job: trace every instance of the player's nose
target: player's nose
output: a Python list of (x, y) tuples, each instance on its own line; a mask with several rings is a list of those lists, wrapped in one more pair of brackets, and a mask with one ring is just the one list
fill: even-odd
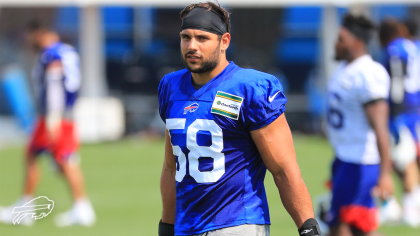
[(188, 49), (191, 51), (197, 51), (198, 49), (198, 43), (193, 37), (190, 41), (189, 46), (188, 44)]

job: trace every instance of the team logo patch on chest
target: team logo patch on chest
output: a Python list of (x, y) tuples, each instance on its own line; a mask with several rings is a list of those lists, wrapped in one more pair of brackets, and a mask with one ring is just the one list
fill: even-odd
[(188, 112), (190, 113), (195, 112), (198, 108), (199, 107), (198, 103), (194, 103), (184, 108), (184, 113), (183, 113), (184, 115), (188, 113)]
[(212, 113), (220, 115), (236, 120), (238, 120), (239, 115), (241, 106), (244, 98), (224, 92), (218, 91), (213, 102), (211, 109), (211, 113)]

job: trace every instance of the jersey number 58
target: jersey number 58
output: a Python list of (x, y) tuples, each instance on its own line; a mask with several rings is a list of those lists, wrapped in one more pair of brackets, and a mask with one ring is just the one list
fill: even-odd
[[(194, 178), (197, 183), (212, 183), (217, 181), (222, 177), (225, 172), (225, 156), (222, 152), (223, 148), (223, 135), (222, 130), (213, 120), (201, 119), (197, 119), (187, 128), (186, 145), (189, 151), (188, 157), (189, 165), (189, 173), (193, 179)], [(176, 181), (181, 182), (186, 174), (186, 166), (187, 159), (184, 153), (179, 146), (173, 145), (172, 144), (173, 154), (178, 157), (178, 166), (175, 177)], [(176, 129), (185, 129), (186, 119), (180, 118), (166, 119), (166, 127), (168, 131)], [(208, 131), (211, 133), (212, 143), (210, 146), (199, 146), (197, 143), (197, 134), (199, 130), (204, 131)], [(199, 157), (208, 157), (213, 158), (213, 171), (205, 171), (201, 172), (199, 169)]]

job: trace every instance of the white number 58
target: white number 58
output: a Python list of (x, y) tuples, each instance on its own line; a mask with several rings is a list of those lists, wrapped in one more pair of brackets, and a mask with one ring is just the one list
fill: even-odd
[[(212, 183), (217, 181), (222, 177), (225, 172), (225, 156), (222, 152), (223, 148), (223, 135), (222, 130), (213, 120), (197, 119), (187, 128), (187, 147), (190, 151), (188, 155), (189, 165), (189, 173), (194, 178), (197, 183)], [(172, 145), (173, 154), (178, 157), (178, 164), (179, 170), (176, 171), (176, 181), (181, 182), (186, 174), (186, 166), (187, 158), (179, 146)], [(168, 131), (178, 129), (184, 130), (185, 128), (186, 119), (180, 118), (174, 119), (166, 119), (166, 127)], [(199, 146), (197, 143), (197, 134), (199, 130), (204, 131), (209, 131), (211, 134), (212, 142), (211, 146)], [(199, 157), (209, 157), (213, 159), (213, 171), (199, 171)]]

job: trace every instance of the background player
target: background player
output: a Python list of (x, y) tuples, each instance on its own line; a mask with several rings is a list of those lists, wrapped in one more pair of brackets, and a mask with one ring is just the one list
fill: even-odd
[(413, 19), (408, 19), (404, 21), (404, 24), (407, 28), (408, 32), (407, 38), (413, 42), (417, 47), (420, 54), (420, 39), (418, 36), (418, 26), (417, 22)]
[(315, 220), (309, 193), (301, 177), (299, 168), (296, 161), (291, 133), (284, 114), (286, 100), (278, 79), (271, 75), (249, 69), (243, 69), (226, 60), (226, 51), (231, 40), (229, 12), (211, 2), (189, 5), (181, 13), (182, 24), (181, 31), (181, 52), (186, 69), (168, 74), (162, 79), (159, 88), (160, 114), (167, 127), (164, 163), (161, 178), (161, 190), (163, 205), (162, 219), (159, 225), (159, 235), (206, 235), (210, 236), (225, 235), (262, 236), (269, 235), (270, 220), (264, 186), (266, 168), (272, 173), (283, 203), (285, 207), (299, 228), (299, 235), (320, 235), (319, 228)]
[(373, 232), (378, 227), (377, 212), (372, 192), (375, 188), (378, 195), (384, 199), (393, 192), (393, 185), (391, 173), (392, 166), (389, 154), (389, 138), (388, 124), (389, 110), (387, 102), (389, 91), (389, 77), (385, 69), (378, 63), (374, 62), (367, 52), (367, 45), (373, 34), (374, 26), (367, 18), (361, 16), (345, 15), (335, 47), (335, 59), (342, 61), (329, 82), (328, 87), (328, 138), (334, 150), (336, 158), (332, 166), (332, 193), (331, 208), (326, 217), (330, 228), (330, 236), (362, 235), (377, 235)]
[[(420, 57), (420, 39), (418, 36), (418, 26), (417, 22), (413, 19), (407, 19), (404, 23), (407, 28), (408, 33), (407, 38), (413, 42), (416, 46), (418, 51), (419, 59)], [(419, 150), (418, 148), (418, 153), (417, 160), (419, 168), (420, 168), (420, 155)], [(419, 61), (419, 69), (420, 67), (420, 59)], [(417, 131), (417, 135), (419, 133), (418, 129)], [(418, 146), (418, 143), (417, 144)]]
[[(420, 118), (419, 114), (420, 104), (420, 66), (418, 50), (413, 42), (405, 38), (408, 34), (407, 28), (402, 24), (394, 20), (387, 20), (381, 24), (379, 33), (381, 44), (385, 49), (385, 59), (384, 64), (391, 78), (390, 99), (390, 108), (391, 114), (390, 129), (393, 139), (392, 157), (395, 169), (403, 179), (405, 193), (403, 199), (403, 220), (411, 226), (415, 227), (420, 226), (420, 193), (418, 167), (416, 163), (417, 156), (419, 155), (419, 142), (417, 130), (420, 125)], [(386, 219), (388, 214), (380, 214)], [(391, 216), (397, 214), (390, 212)]]
[[(28, 38), (31, 45), (40, 54), (33, 72), (36, 89), (35, 93), (38, 99), (39, 120), (31, 138), (26, 157), (26, 176), (23, 197), (13, 206), (0, 210), (0, 222), (11, 224), (13, 217), (11, 213), (15, 205), (22, 205), (32, 200), (40, 175), (36, 160), (37, 156), (45, 151), (52, 155), (60, 171), (66, 177), (73, 194), (74, 204), (71, 210), (58, 216), (55, 223), (59, 226), (67, 226), (75, 224), (89, 226), (95, 223), (95, 213), (86, 195), (83, 177), (79, 162), (79, 157), (77, 153), (79, 144), (75, 132), (72, 114), (73, 109), (81, 83), (80, 76), (78, 55), (73, 47), (60, 42), (58, 34), (37, 22), (33, 21), (29, 26)], [(32, 225), (33, 219), (27, 216), (21, 224)]]

